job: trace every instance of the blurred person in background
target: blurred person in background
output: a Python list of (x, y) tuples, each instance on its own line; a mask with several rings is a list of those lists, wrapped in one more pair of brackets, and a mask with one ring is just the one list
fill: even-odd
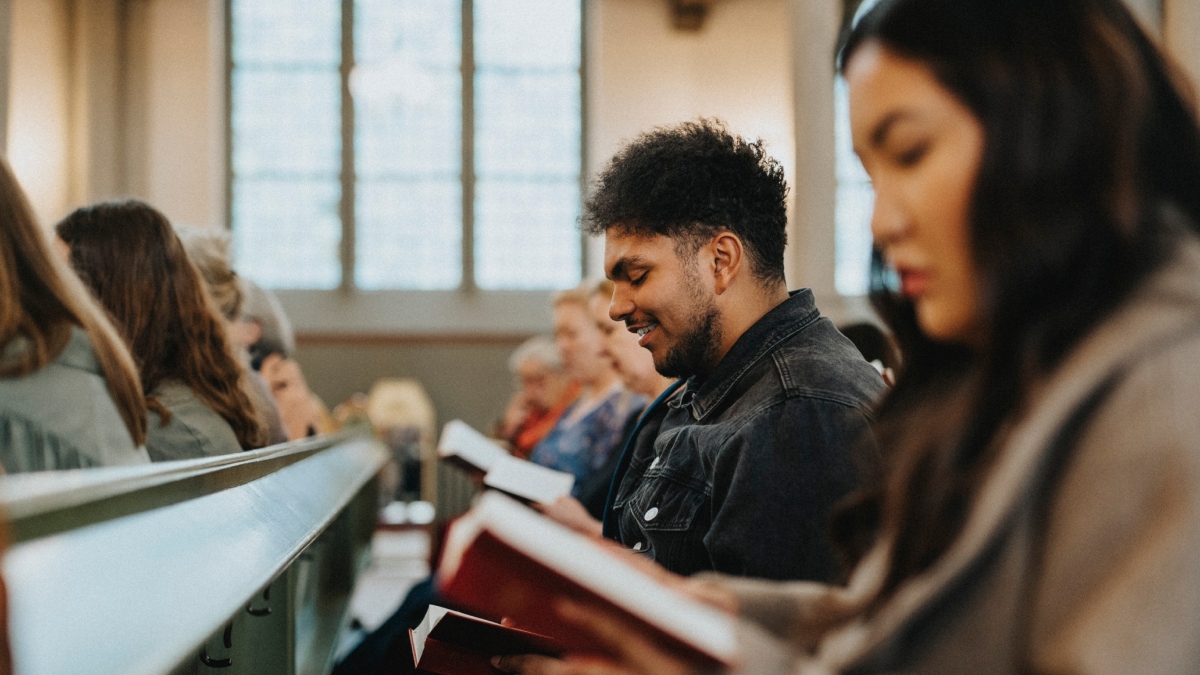
[(0, 160), (0, 463), (6, 473), (146, 463), (150, 460), (144, 446), (147, 430), (147, 409), (135, 363), (103, 311), (70, 268), (54, 252), (7, 163)]
[[(653, 358), (649, 351), (639, 345), (637, 335), (626, 330), (624, 324), (613, 320), (609, 315), (609, 305), (614, 289), (611, 281), (603, 280), (596, 287), (589, 301), (589, 311), (604, 340), (604, 353), (611, 361), (622, 382), (630, 391), (642, 395), (647, 401), (659, 398), (675, 380), (658, 374), (654, 366)], [(543, 514), (581, 533), (598, 538), (602, 535), (602, 518), (606, 501), (620, 456), (620, 452), (613, 452), (602, 467), (580, 486), (577, 497), (562, 497), (552, 504), (536, 506)], [(635, 414), (627, 420), (622, 443), (628, 442), (638, 418)]]
[(259, 372), (267, 382), (277, 405), (289, 441), (335, 431), (337, 426), (322, 400), (310, 390), (299, 363), (294, 358), (296, 349), (295, 336), (291, 323), (275, 295), (244, 277), (239, 277), (244, 297), (242, 317), (234, 332), (238, 342), (247, 345), (251, 367)]
[(851, 341), (867, 361), (878, 371), (889, 386), (895, 386), (896, 375), (901, 365), (900, 354), (892, 338), (884, 330), (874, 323), (860, 322), (839, 327), (839, 331)]
[(509, 359), (509, 369), (516, 378), (517, 388), (509, 402), (503, 419), (496, 430), (496, 437), (509, 443), (513, 455), (526, 460), (534, 448), (552, 429), (565, 411), (579, 396), (581, 386), (565, 372), (562, 356), (553, 340), (543, 336), (533, 336), (517, 347)]
[(189, 258), (200, 273), (210, 297), (226, 323), (227, 335), (246, 376), (257, 408), (267, 426), (269, 445), (287, 442), (288, 436), (282, 422), (279, 409), (265, 378), (250, 367), (249, 345), (242, 315), (244, 298), (239, 278), (231, 265), (231, 237), (228, 231), (212, 228), (201, 229), (181, 224), (173, 224)]
[(173, 228), (164, 215), (141, 201), (105, 202), (76, 210), (57, 225), (56, 232), (70, 249), (70, 264), (112, 316), (135, 357), (150, 414), (146, 444), (151, 460), (160, 461), (226, 454), (265, 446), (268, 433), (258, 414), (244, 374), (227, 337), (224, 324)]
[(578, 497), (582, 488), (596, 472), (601, 471), (612, 455), (620, 450), (630, 418), (635, 418), (646, 405), (646, 397), (624, 388), (605, 350), (604, 337), (591, 316), (589, 305), (593, 288), (585, 285), (558, 294), (553, 300), (555, 339), (567, 374), (581, 385), (579, 398), (567, 408), (557, 422), (531, 452), (530, 460), (542, 466), (574, 474), (577, 480), (572, 495)]

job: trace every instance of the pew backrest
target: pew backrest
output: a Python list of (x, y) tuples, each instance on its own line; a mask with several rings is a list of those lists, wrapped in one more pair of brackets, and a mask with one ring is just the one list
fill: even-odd
[(141, 674), (186, 673), (327, 674), (358, 572), (366, 565), (379, 501), (376, 477), (387, 457), (382, 445), (369, 436), (349, 434), (301, 441), (235, 455), (140, 466), (19, 475), (0, 478), (0, 505), (9, 519), (10, 545), (2, 566), (9, 593), (10, 633), (16, 672), (24, 675), (104, 673)]

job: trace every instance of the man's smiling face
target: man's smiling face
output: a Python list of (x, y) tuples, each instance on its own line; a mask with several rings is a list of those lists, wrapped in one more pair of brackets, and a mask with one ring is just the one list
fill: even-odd
[(657, 372), (670, 377), (685, 377), (709, 371), (720, 344), (719, 314), (711, 286), (704, 283), (707, 268), (697, 254), (671, 237), (635, 233), (616, 225), (606, 231), (605, 274), (616, 284), (609, 310), (611, 319), (625, 323), (628, 329), (639, 334), (639, 344), (651, 352)]

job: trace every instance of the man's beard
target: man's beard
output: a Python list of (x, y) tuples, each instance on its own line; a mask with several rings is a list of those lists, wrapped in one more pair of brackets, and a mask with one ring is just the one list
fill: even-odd
[(656, 361), (656, 370), (663, 376), (675, 378), (687, 378), (698, 374), (705, 375), (713, 365), (722, 339), (722, 333), (719, 323), (719, 312), (714, 301), (710, 297), (703, 305), (698, 307), (692, 316), (687, 329), (680, 337), (677, 343), (665, 352), (661, 364)]

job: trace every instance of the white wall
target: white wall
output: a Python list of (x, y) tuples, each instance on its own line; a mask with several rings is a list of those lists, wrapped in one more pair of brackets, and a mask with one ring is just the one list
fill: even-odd
[[(588, 95), (589, 129), (588, 157), (591, 174), (600, 169), (623, 143), (656, 126), (702, 117), (720, 117), (739, 133), (765, 140), (772, 154), (783, 163), (789, 179), (794, 175), (794, 155), (789, 8), (788, 0), (725, 0), (714, 4), (705, 26), (699, 32), (681, 32), (671, 27), (667, 0), (590, 0)], [(593, 245), (589, 257), (589, 275), (602, 276), (602, 246)]]

